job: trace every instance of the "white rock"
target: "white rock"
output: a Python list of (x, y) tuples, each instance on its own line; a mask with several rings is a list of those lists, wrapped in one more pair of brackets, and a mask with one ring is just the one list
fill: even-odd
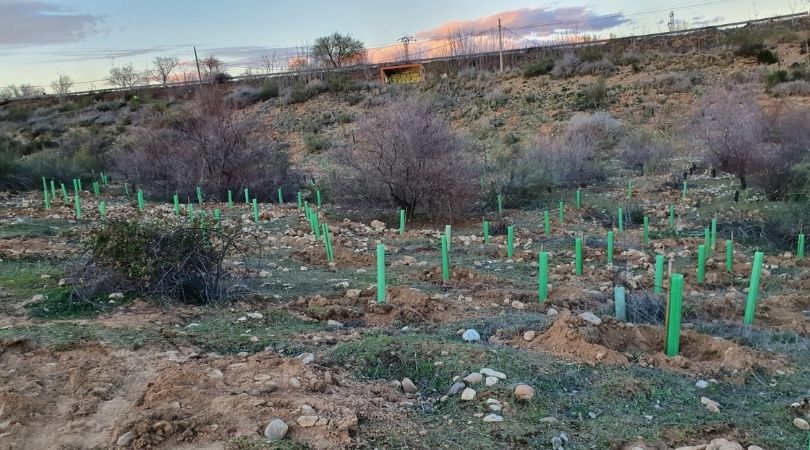
[(523, 340), (529, 342), (531, 342), (535, 337), (536, 336), (536, 332), (533, 330), (528, 331), (524, 332), (523, 336)]
[(319, 417), (315, 415), (306, 415), (298, 417), (297, 422), (301, 427), (308, 428), (314, 426), (319, 421)]
[(281, 419), (277, 418), (270, 421), (270, 422), (266, 427), (264, 431), (264, 436), (272, 442), (275, 442), (281, 440), (285, 437), (288, 430), (288, 425)]
[(793, 425), (798, 429), (807, 431), (810, 430), (810, 423), (804, 419), (800, 418), (795, 418), (793, 421)]
[(463, 333), (462, 338), (463, 340), (469, 342), (476, 342), (480, 340), (480, 336), (478, 332), (476, 330), (472, 329), (468, 329)]
[(404, 378), (401, 383), (402, 388), (405, 393), (415, 393), (419, 390), (418, 389), (412, 381), (412, 380), (408, 378)]
[(700, 380), (696, 382), (695, 386), (700, 389), (704, 389), (708, 387), (708, 382), (704, 380)]
[(246, 314), (247, 317), (253, 319), (261, 319), (263, 318), (263, 314), (256, 312), (251, 312)]
[(499, 379), (496, 377), (492, 376), (488, 376), (487, 378), (486, 376), (485, 382), (486, 386), (493, 386), (498, 383)]
[(501, 422), (503, 421), (503, 417), (499, 415), (495, 414), (490, 414), (486, 416), (483, 419), (484, 422)]
[(301, 360), (304, 364), (309, 364), (313, 362), (315, 358), (313, 353), (301, 353), (297, 358)]
[(492, 377), (500, 378), (498, 379), (504, 380), (506, 379), (506, 375), (501, 372), (499, 372), (489, 368), (482, 368), (479, 372), (485, 376)]
[(558, 311), (554, 308), (548, 308), (546, 315), (552, 317), (558, 315)]
[(108, 299), (115, 300), (123, 299), (124, 298), (124, 294), (120, 292), (116, 292), (118, 293), (113, 293), (109, 294)]
[(462, 400), (469, 401), (474, 399), (476, 395), (476, 391), (474, 389), (470, 388), (466, 388), (462, 393), (461, 398)]
[(520, 384), (516, 386), (514, 391), (514, 395), (517, 399), (522, 400), (529, 400), (533, 398), (534, 394), (534, 390), (531, 386), (524, 384)]
[(600, 325), (602, 322), (600, 318), (594, 314), (590, 312), (584, 312), (578, 315), (578, 316), (583, 320), (596, 326)]
[(337, 328), (341, 328), (344, 326), (341, 322), (330, 319), (327, 321), (327, 325), (331, 327)]
[(117, 445), (121, 447), (125, 447), (129, 446), (134, 439), (135, 435), (133, 431), (129, 431), (125, 433), (118, 437), (116, 444)]
[(362, 292), (360, 289), (350, 289), (346, 291), (346, 297), (349, 298), (359, 298)]

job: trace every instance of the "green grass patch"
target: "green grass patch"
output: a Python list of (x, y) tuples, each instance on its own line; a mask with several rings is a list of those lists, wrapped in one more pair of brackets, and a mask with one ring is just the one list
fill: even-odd
[(110, 328), (97, 325), (82, 325), (66, 322), (54, 322), (48, 324), (24, 327), (16, 327), (4, 329), (0, 329), (0, 341), (8, 341), (22, 339), (29, 340), (38, 345), (58, 349), (68, 348), (80, 343), (89, 342), (104, 342), (115, 347), (136, 349), (152, 344), (159, 344), (165, 341), (156, 330), (145, 328)]

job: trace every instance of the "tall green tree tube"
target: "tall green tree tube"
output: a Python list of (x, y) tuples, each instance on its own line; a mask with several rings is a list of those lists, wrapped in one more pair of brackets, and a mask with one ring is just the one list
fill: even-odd
[(383, 243), (378, 243), (376, 249), (377, 277), (377, 302), (382, 304), (385, 300), (386, 283), (385, 276), (385, 251)]
[(548, 252), (543, 251), (538, 253), (538, 299), (540, 303), (544, 302), (548, 296)]
[(698, 245), (697, 271), (697, 281), (699, 284), (703, 284), (705, 280), (705, 265), (706, 257), (705, 244)]
[(449, 269), (449, 258), (448, 253), (447, 236), (442, 234), (441, 239), (441, 247), (442, 269), (442, 277), (444, 282), (448, 281), (450, 276)]
[(659, 294), (663, 292), (663, 272), (664, 268), (665, 256), (661, 254), (656, 255), (655, 266), (654, 293)]
[(672, 274), (670, 280), (670, 296), (667, 315), (666, 338), (666, 355), (670, 357), (676, 356), (679, 352), (680, 340), (682, 293), (684, 280), (682, 274)]
[(575, 269), (576, 275), (581, 276), (583, 273), (583, 240), (580, 236), (575, 239)]
[(514, 229), (512, 225), (510, 225), (507, 229), (507, 258), (511, 259), (513, 257), (514, 237)]
[(607, 231), (607, 264), (612, 266), (614, 258), (614, 235), (613, 231)]
[(761, 277), (761, 272), (764, 255), (763, 252), (755, 252), (755, 253), (752, 265), (752, 273), (749, 286), (749, 290), (744, 315), (744, 325), (751, 325), (754, 319), (757, 300)]

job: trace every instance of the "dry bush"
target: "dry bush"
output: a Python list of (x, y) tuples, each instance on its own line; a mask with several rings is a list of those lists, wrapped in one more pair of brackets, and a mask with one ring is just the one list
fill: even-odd
[(250, 86), (242, 85), (234, 88), (232, 92), (225, 97), (225, 102), (229, 107), (239, 109), (246, 108), (259, 100), (259, 89)]
[(790, 108), (786, 110), (778, 109), (765, 115), (765, 132), (767, 151), (761, 152), (758, 158), (758, 171), (752, 175), (752, 183), (764, 190), (767, 197), (773, 200), (802, 197), (806, 196), (808, 187), (810, 187), (810, 172), (807, 167), (810, 160), (810, 110)]
[(778, 97), (791, 96), (810, 96), (810, 82), (803, 80), (795, 80), (777, 84), (768, 91), (773, 95)]
[(658, 78), (650, 83), (650, 86), (660, 93), (666, 94), (670, 94), (689, 91), (692, 88), (693, 82), (692, 78), (683, 74), (668, 74)]
[(763, 122), (761, 109), (753, 96), (744, 91), (719, 88), (711, 91), (699, 99), (697, 111), (693, 119), (693, 128), (696, 135), (705, 144), (705, 157), (713, 166), (737, 176), (743, 189), (747, 188), (747, 176), (757, 170), (758, 156), (762, 149), (763, 129)]
[(633, 170), (637, 170), (643, 175), (651, 173), (659, 170), (667, 159), (673, 152), (671, 144), (666, 140), (652, 132), (642, 129), (637, 129), (626, 133), (618, 145), (619, 149), (618, 156), (625, 168)]
[(290, 193), (298, 187), (301, 177), (292, 167), (284, 144), (268, 141), (252, 136), (256, 126), (247, 119), (228, 108), (222, 98), (212, 90), (204, 90), (181, 112), (161, 118), (134, 128), (119, 144), (114, 156), (114, 169), (120, 177), (143, 187), (146, 192), (154, 196), (169, 198), (175, 193), (185, 196), (192, 196), (197, 186), (201, 186), (208, 197), (223, 199), (229, 189), (236, 192), (247, 186), (258, 197), (271, 197), (279, 187)]
[(337, 164), (332, 179), (339, 197), (345, 202), (351, 201), (404, 208), (411, 216), (416, 212), (438, 213), (445, 211), (460, 212), (469, 209), (472, 205), (477, 187), (477, 177), (471, 163), (472, 157), (466, 153), (464, 141), (456, 135), (447, 122), (435, 114), (431, 104), (415, 99), (407, 99), (394, 102), (373, 113), (368, 113), (359, 121), (355, 135), (356, 145), (348, 147), (336, 148), (333, 153)]
[(616, 70), (615, 65), (606, 57), (593, 61), (586, 61), (581, 63), (577, 68), (576, 73), (582, 75), (591, 75), (608, 76), (613, 74)]
[(566, 78), (575, 75), (579, 66), (582, 61), (577, 55), (571, 52), (568, 52), (554, 62), (554, 65), (551, 74), (553, 78)]

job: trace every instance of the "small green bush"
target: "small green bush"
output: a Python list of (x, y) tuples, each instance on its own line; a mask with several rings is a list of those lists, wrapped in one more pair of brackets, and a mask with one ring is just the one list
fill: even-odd
[(608, 93), (607, 88), (604, 82), (600, 80), (594, 83), (587, 85), (576, 93), (575, 108), (580, 111), (600, 108), (606, 106), (608, 103)]
[(328, 149), (332, 146), (330, 142), (326, 137), (316, 133), (304, 133), (303, 139), (305, 147), (309, 152), (314, 153), (318, 153)]
[(775, 64), (779, 62), (779, 58), (775, 53), (770, 50), (766, 49), (761, 49), (757, 54), (757, 61), (762, 64)]
[(554, 60), (550, 58), (545, 58), (532, 62), (523, 66), (523, 78), (530, 78), (548, 74), (554, 67)]
[(31, 115), (31, 111), (29, 109), (19, 106), (12, 106), (8, 108), (6, 114), (5, 119), (9, 121), (18, 122), (23, 122), (29, 119)]
[(786, 82), (790, 80), (790, 74), (785, 70), (778, 70), (771, 72), (767, 73), (763, 76), (763, 80), (768, 87), (772, 87), (780, 83)]
[(272, 79), (266, 79), (263, 83), (257, 94), (259, 99), (263, 101), (278, 97), (280, 89), (277, 81)]
[(580, 48), (576, 52), (577, 56), (584, 62), (593, 62), (601, 60), (603, 56), (603, 52), (601, 48), (594, 46), (588, 46)]

